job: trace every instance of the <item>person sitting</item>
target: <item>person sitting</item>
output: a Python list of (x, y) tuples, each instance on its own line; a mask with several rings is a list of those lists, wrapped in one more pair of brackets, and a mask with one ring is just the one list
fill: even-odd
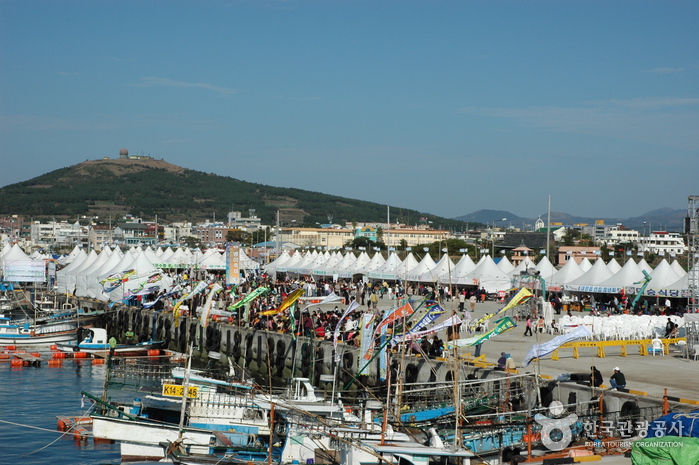
[(505, 370), (508, 372), (516, 371), (516, 364), (514, 360), (511, 356), (510, 354), (506, 354), (506, 359)]
[(497, 369), (502, 370), (506, 369), (505, 368), (507, 358), (505, 352), (501, 352), (501, 357), (498, 359), (497, 364)]
[(598, 387), (602, 384), (603, 380), (603, 378), (600, 371), (594, 366), (592, 366), (591, 369), (590, 382), (590, 386), (594, 387)]
[(625, 375), (621, 372), (619, 367), (614, 367), (614, 374), (610, 378), (611, 390), (615, 390), (624, 389), (626, 385)]

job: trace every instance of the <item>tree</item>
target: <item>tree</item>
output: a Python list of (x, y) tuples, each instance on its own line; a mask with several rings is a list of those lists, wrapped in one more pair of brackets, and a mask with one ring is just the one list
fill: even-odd
[(200, 239), (198, 237), (192, 236), (185, 236), (180, 239), (181, 243), (187, 247), (192, 248), (201, 248), (202, 244)]
[(226, 234), (226, 242), (239, 242), (242, 244), (250, 244), (251, 238), (251, 234), (244, 231), (240, 229), (229, 229)]

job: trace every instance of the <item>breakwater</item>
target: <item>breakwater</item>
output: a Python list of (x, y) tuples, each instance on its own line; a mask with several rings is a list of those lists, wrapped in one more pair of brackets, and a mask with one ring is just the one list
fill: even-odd
[[(203, 328), (199, 319), (182, 315), (176, 322), (172, 312), (143, 309), (70, 296), (47, 296), (48, 299), (69, 303), (83, 311), (104, 310), (104, 315), (99, 323), (121, 342), (125, 342), (125, 331), (132, 331), (138, 336), (163, 340), (165, 349), (183, 353), (187, 352), (190, 341), (194, 342), (196, 364), (228, 371), (229, 362), (244, 369), (262, 385), (286, 386), (290, 377), (307, 377), (328, 397), (334, 380), (336, 391), (347, 385), (356, 375), (365, 362), (359, 358), (358, 348), (343, 342), (338, 343), (339, 362), (335, 362), (335, 350), (332, 342), (303, 336), (294, 339), (290, 334), (244, 328), (232, 323), (216, 321)], [(657, 412), (663, 408), (663, 399), (630, 393), (593, 390), (583, 383), (559, 382), (555, 380), (539, 379), (536, 383), (525, 386), (520, 390), (524, 392), (520, 399), (511, 399), (513, 409), (524, 410), (536, 407), (540, 401), (545, 407), (553, 400), (558, 400), (565, 404), (586, 403), (603, 395), (606, 412), (628, 415), (650, 409)], [(431, 359), (411, 355), (403, 357), (394, 357), (390, 367), (392, 384), (399, 378), (405, 383), (423, 386), (458, 379), (487, 379), (504, 385), (508, 382), (505, 373), (487, 366), (460, 362), (456, 368), (453, 361), (441, 358)], [(379, 378), (380, 368), (378, 358), (369, 363), (367, 375), (361, 377), (343, 394), (352, 399), (361, 395), (361, 391), (384, 388), (386, 383)], [(669, 399), (667, 404), (672, 411), (688, 411), (697, 407)]]

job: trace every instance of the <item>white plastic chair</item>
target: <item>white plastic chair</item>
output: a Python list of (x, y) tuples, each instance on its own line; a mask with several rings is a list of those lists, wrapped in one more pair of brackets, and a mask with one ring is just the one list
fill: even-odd
[(652, 340), (652, 344), (650, 349), (649, 350), (652, 354), (654, 356), (659, 352), (661, 353), (660, 354), (664, 356), (665, 355), (664, 350), (664, 346), (661, 339), (660, 339), (656, 337)]

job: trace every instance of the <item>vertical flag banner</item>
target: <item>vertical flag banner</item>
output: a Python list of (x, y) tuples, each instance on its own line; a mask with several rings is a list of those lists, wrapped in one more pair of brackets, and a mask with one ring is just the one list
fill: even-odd
[(339, 363), (341, 358), (337, 350), (337, 341), (339, 337), (339, 334), (342, 323), (349, 314), (360, 306), (356, 300), (352, 301), (342, 316), (339, 320), (337, 324), (333, 335), (334, 357), (336, 363)]
[(372, 312), (367, 312), (362, 315), (361, 321), (360, 338), (361, 344), (358, 359), (358, 365), (360, 368), (356, 376), (369, 375), (370, 371), (369, 363), (363, 363), (363, 355), (368, 353), (372, 350), (374, 329), (374, 316)]
[(210, 291), (200, 316), (201, 320), (201, 324), (203, 328), (207, 328), (208, 324), (214, 297), (217, 293), (223, 289), (222, 286), (217, 283), (215, 283)]
[(228, 245), (226, 248), (226, 284), (231, 285), (239, 285), (241, 282), (240, 257), (240, 248), (236, 245)]

